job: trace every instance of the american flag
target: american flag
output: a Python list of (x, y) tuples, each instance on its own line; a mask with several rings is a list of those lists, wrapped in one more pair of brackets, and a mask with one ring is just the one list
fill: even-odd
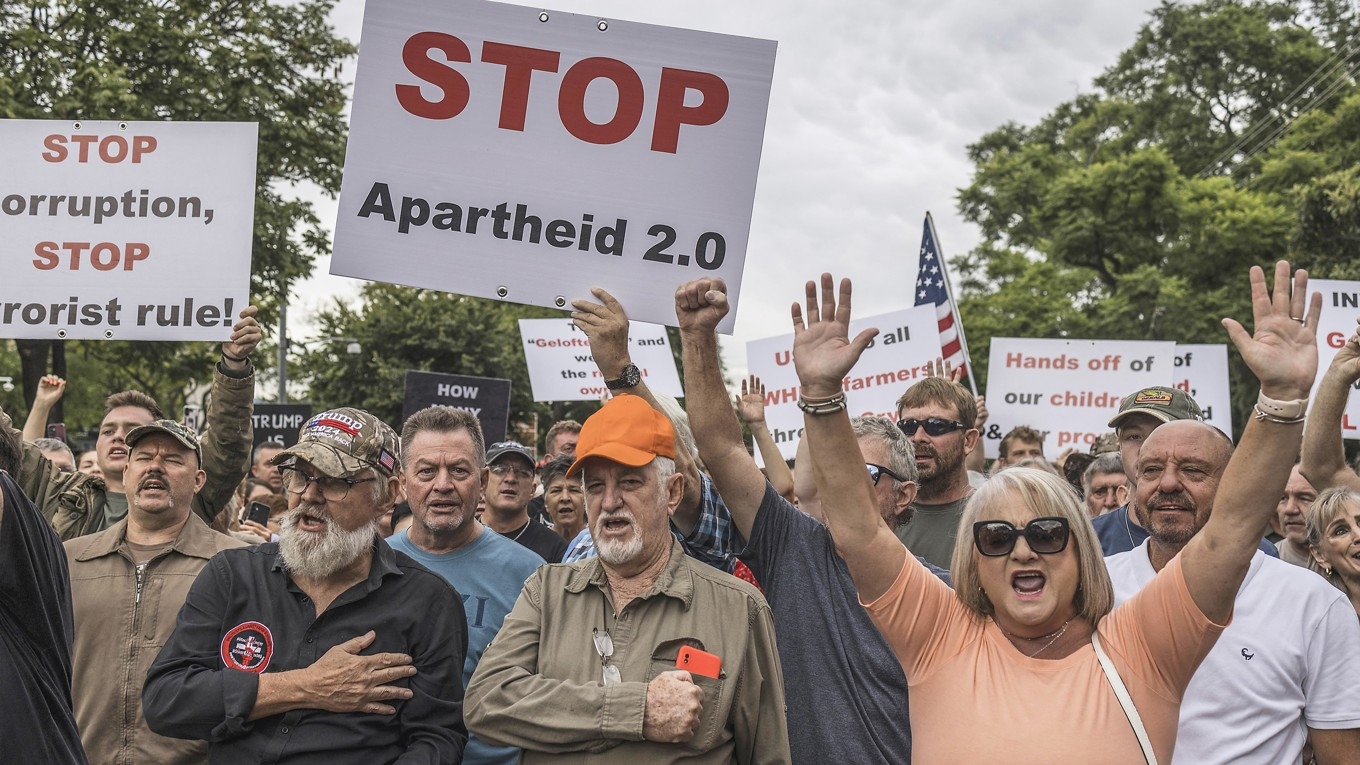
[(952, 298), (943, 260), (937, 247), (931, 220), (927, 217), (924, 226), (915, 296), (915, 306), (935, 305), (942, 356), (955, 369), (963, 369), (965, 378), (971, 380), (971, 371), (968, 367), (967, 351), (962, 332), (962, 322), (958, 318)]

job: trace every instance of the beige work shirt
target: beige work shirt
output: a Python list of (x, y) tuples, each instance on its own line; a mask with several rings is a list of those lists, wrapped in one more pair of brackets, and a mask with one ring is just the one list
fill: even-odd
[[(675, 541), (669, 563), (651, 589), (616, 614), (604, 569), (597, 557), (571, 564), (544, 565), (530, 578), (472, 676), (465, 699), (465, 719), (469, 730), (486, 741), (523, 748), (523, 765), (574, 763), (595, 765), (777, 763), (790, 762), (782, 678), (769, 606), (755, 587), (687, 557)], [(692, 676), (705, 693), (700, 725), (694, 737), (686, 744), (662, 744), (642, 740), (647, 683), (662, 672), (675, 669), (678, 651), (687, 645), (718, 655), (723, 663), (718, 679)], [(620, 669), (621, 684), (602, 685), (602, 664), (593, 640), (594, 630), (608, 630), (615, 650), (609, 661)]]

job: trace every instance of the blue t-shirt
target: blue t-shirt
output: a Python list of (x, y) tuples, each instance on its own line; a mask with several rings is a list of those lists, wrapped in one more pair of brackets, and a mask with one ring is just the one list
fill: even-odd
[[(544, 561), (538, 554), (484, 527), (479, 536), (470, 543), (452, 552), (436, 554), (422, 550), (410, 541), (405, 529), (386, 540), (392, 548), (405, 554), (448, 581), (462, 598), (468, 624), (468, 647), (462, 679), (466, 687), (487, 646), (495, 636), (517, 599), (526, 580)], [(466, 765), (514, 765), (520, 761), (519, 748), (491, 746), (470, 734), (462, 762)]]
[[(1142, 544), (1149, 536), (1146, 530), (1129, 519), (1129, 505), (1125, 504), (1116, 509), (1091, 519), (1102, 548), (1103, 556), (1107, 557), (1120, 553), (1127, 552)], [(1269, 556), (1279, 558), (1278, 551), (1272, 543), (1263, 539), (1259, 548)]]

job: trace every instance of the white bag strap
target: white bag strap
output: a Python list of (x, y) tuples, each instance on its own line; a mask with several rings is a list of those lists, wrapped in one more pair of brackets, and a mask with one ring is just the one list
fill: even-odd
[(1097, 632), (1093, 630), (1091, 636), (1093, 648), (1110, 684), (1124, 711), (1133, 729), (1148, 765), (1158, 765), (1157, 759), (1144, 726), (1130, 695), (1117, 670), (1102, 647)]

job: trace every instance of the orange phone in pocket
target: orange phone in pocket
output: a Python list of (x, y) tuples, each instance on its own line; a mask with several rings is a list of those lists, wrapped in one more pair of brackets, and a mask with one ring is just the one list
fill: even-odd
[(690, 646), (682, 646), (679, 651), (676, 662), (676, 667), (698, 675), (718, 679), (720, 674), (722, 662), (718, 656)]

